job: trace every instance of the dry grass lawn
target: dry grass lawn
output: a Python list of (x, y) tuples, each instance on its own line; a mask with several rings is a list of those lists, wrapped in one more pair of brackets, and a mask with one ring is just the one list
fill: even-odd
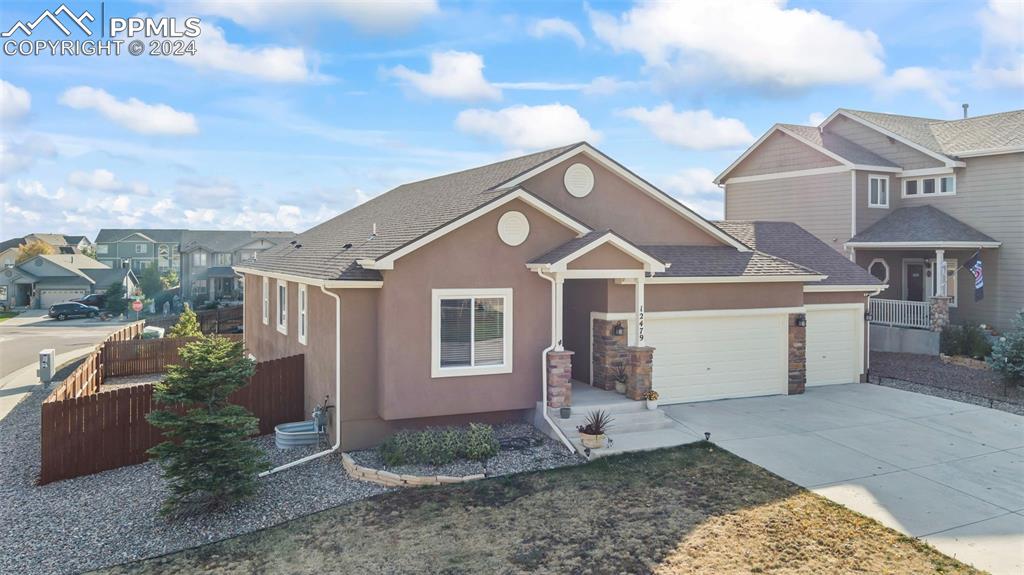
[(228, 574), (269, 573), (416, 573), (471, 574), (500, 573), (615, 574), (621, 573), (690, 574), (769, 573), (779, 574), (898, 573), (978, 573), (970, 568), (876, 522), (830, 502), (710, 444), (700, 443), (671, 449), (604, 459), (582, 466), (488, 480), (460, 486), (401, 491), (305, 517), (274, 528), (160, 558), (113, 568), (109, 573), (205, 573)]

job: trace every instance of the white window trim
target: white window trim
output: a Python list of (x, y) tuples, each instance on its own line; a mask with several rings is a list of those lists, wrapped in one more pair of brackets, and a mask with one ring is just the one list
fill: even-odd
[(874, 258), (869, 264), (867, 268), (868, 272), (873, 276), (878, 277), (871, 274), (871, 270), (876, 263), (880, 263), (884, 266), (885, 272), (885, 278), (879, 281), (883, 284), (888, 284), (890, 277), (890, 269), (887, 261), (883, 258)]
[[(901, 198), (911, 199), (920, 198), (943, 197), (955, 196), (957, 188), (956, 176), (954, 172), (951, 174), (942, 174), (911, 178), (903, 178), (901, 186)], [(951, 178), (953, 183), (953, 192), (941, 192), (941, 180), (944, 178)], [(935, 192), (930, 194), (924, 194), (924, 180), (935, 179)], [(917, 193), (909, 195), (907, 193), (907, 182), (912, 181), (917, 182)]]
[(265, 326), (269, 324), (270, 307), (269, 303), (270, 299), (269, 290), (269, 277), (262, 277), (262, 322)]
[(147, 244), (138, 243), (136, 244), (135, 245), (135, 253), (138, 254), (143, 254), (148, 253)]
[[(868, 206), (871, 208), (880, 208), (889, 209), (890, 184), (890, 179), (888, 175), (873, 174), (869, 174), (868, 179), (868, 186), (867, 190), (868, 194)], [(871, 199), (871, 185), (873, 180), (884, 181), (885, 183), (885, 203), (873, 203)], [(879, 188), (879, 192), (881, 192), (881, 188)]]
[(287, 335), (288, 312), (287, 302), (288, 294), (287, 281), (277, 280), (276, 285), (276, 297), (277, 303), (275, 319), (276, 327), (277, 331), (283, 334)]
[(298, 316), (297, 339), (300, 344), (306, 345), (308, 340), (308, 293), (306, 284), (299, 284), (298, 287), (297, 305), (298, 309)]
[[(431, 356), (431, 377), (435, 378), (503, 374), (513, 372), (512, 342), (513, 334), (513, 290), (509, 288), (479, 288), (475, 289), (432, 289)], [(504, 337), (503, 364), (474, 367), (440, 367), (440, 307), (442, 299), (491, 298), (504, 297)]]

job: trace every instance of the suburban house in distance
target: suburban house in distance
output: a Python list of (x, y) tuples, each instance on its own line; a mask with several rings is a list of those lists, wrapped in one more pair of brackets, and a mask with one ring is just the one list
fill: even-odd
[(182, 298), (189, 299), (197, 297), (214, 299), (237, 294), (239, 285), (230, 266), (256, 258), (261, 251), (294, 237), (293, 232), (163, 229), (102, 229), (96, 237), (96, 258), (114, 268), (127, 261), (137, 276), (154, 261), (161, 273), (173, 271), (179, 274)]
[(59, 234), (41, 233), (35, 233), (18, 238), (13, 238), (0, 243), (0, 267), (4, 268), (13, 267), (16, 263), (20, 247), (28, 243), (39, 241), (48, 244), (54, 248), (55, 252), (67, 254), (80, 253), (93, 246), (86, 236), (67, 236)]
[[(574, 405), (574, 398), (595, 393), (637, 401), (652, 387), (665, 403), (802, 392), (806, 386), (859, 382), (867, 369), (865, 317), (867, 298), (884, 287), (877, 279), (796, 225), (752, 222), (711, 223), (588, 144), (579, 143), (397, 187), (263, 253), (255, 262), (234, 267), (245, 276), (245, 336), (247, 349), (260, 361), (304, 353), (307, 411), (327, 395), (339, 410), (342, 449), (371, 446), (399, 427), (533, 418), (567, 441), (548, 410)], [(624, 398), (614, 392), (619, 371), (629, 374)]]
[(28, 308), (47, 309), (51, 305), (94, 293), (104, 293), (114, 282), (122, 282), (128, 294), (135, 289), (138, 280), (129, 267), (112, 268), (88, 256), (77, 254), (38, 255), (20, 264), (4, 268), (0, 273), (0, 303), (6, 304), (7, 308)]
[[(947, 312), (951, 321), (987, 324), (1001, 330), (1010, 327), (1017, 310), (1024, 308), (1024, 110), (949, 121), (840, 109), (816, 127), (778, 123), (715, 179), (725, 190), (725, 218), (793, 221), (838, 251), (844, 253), (888, 286), (871, 304), (874, 323), (924, 330), (942, 325)], [(976, 301), (974, 272), (978, 260), (984, 285), (982, 298)]]

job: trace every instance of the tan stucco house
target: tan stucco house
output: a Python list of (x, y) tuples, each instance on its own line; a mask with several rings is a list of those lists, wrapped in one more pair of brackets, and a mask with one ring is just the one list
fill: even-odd
[(867, 369), (865, 317), (867, 297), (883, 288), (881, 282), (795, 224), (766, 222), (709, 222), (585, 142), (400, 186), (268, 250), (256, 261), (234, 267), (245, 277), (245, 339), (250, 352), (260, 361), (304, 353), (307, 409), (327, 395), (339, 406), (343, 449), (371, 446), (398, 427), (528, 418), (545, 400), (550, 408), (573, 404), (570, 381), (613, 390), (616, 370), (625, 368), (632, 378), (625, 395), (636, 400), (652, 386), (666, 403), (803, 392), (805, 386), (861, 381)]
[[(838, 109), (818, 126), (776, 124), (715, 179), (725, 189), (725, 216), (729, 219), (765, 219), (795, 222), (866, 269), (889, 287), (871, 302), (876, 323), (908, 328), (926, 328), (935, 319), (931, 302), (946, 298), (950, 321), (980, 323), (1004, 329), (1010, 326), (1016, 311), (1024, 307), (1024, 109), (951, 121), (842, 109)], [(984, 288), (981, 300), (975, 300), (975, 278), (969, 264), (980, 258)]]

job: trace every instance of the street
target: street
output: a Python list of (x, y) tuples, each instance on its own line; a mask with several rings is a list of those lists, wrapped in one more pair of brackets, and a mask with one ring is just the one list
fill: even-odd
[(61, 322), (47, 318), (43, 310), (31, 310), (0, 324), (0, 379), (28, 365), (35, 365), (40, 350), (54, 347), (58, 356), (63, 353), (100, 343), (111, 332), (124, 325), (120, 322), (107, 322), (85, 319), (74, 319)]

